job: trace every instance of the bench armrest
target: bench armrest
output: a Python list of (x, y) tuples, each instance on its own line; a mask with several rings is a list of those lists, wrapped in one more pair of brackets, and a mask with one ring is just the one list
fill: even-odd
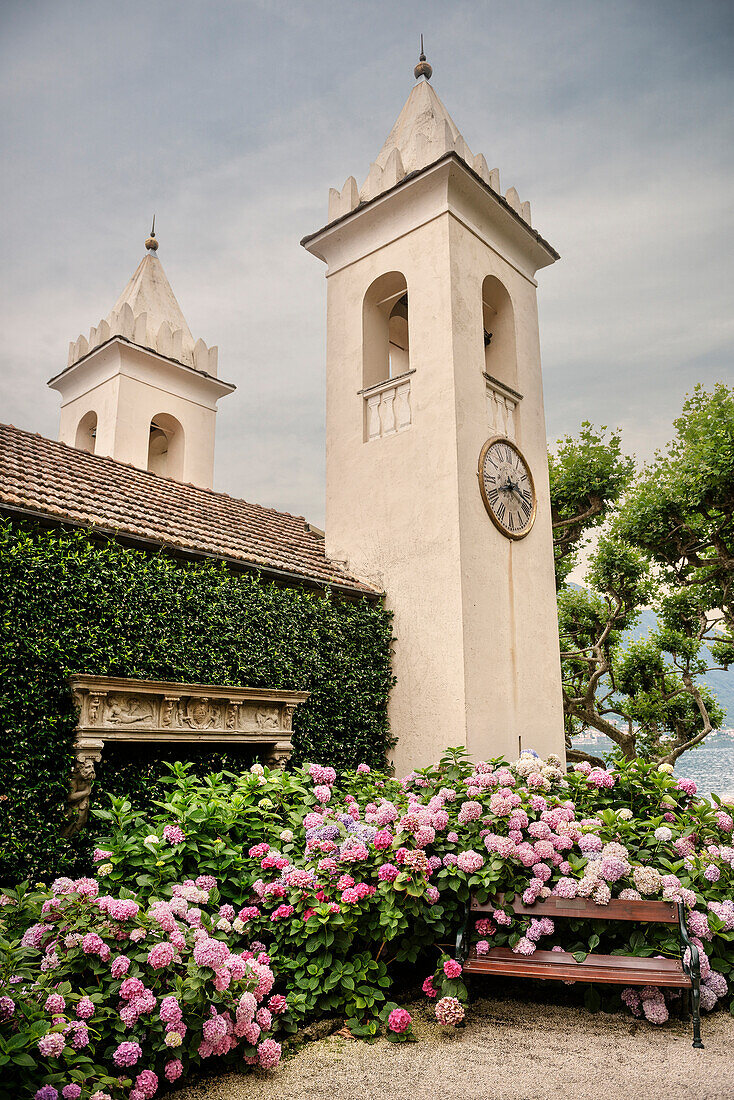
[[(678, 900), (677, 905), (678, 912), (681, 946), (680, 951), (683, 968), (685, 972), (690, 978), (695, 979), (697, 984), (700, 980), (700, 954), (697, 945), (693, 944), (689, 936), (685, 920), (685, 909), (683, 903)], [(688, 965), (685, 961), (685, 955), (686, 947), (690, 953), (690, 960)]]

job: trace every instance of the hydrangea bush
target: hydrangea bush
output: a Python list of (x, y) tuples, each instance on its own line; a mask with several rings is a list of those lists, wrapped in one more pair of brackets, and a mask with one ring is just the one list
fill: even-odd
[[(156, 1089), (217, 1058), (269, 1068), (280, 1057), (279, 1037), (291, 1035), (309, 1016), (343, 1013), (354, 1033), (371, 1037), (381, 1030), (394, 1042), (413, 1039), (411, 1015), (388, 997), (396, 976), (427, 962), (423, 987), (441, 1024), (454, 1028), (466, 1019), (467, 992), (450, 947), (472, 891), (483, 901), (503, 893), (506, 901), (475, 926), (477, 953), (505, 944), (521, 955), (543, 948), (571, 951), (580, 958), (592, 950), (675, 957), (679, 946), (675, 927), (514, 916), (509, 902), (516, 893), (527, 903), (550, 896), (591, 898), (602, 910), (612, 897), (682, 900), (689, 929), (701, 952), (703, 1009), (729, 998), (727, 979), (734, 964), (734, 860), (732, 806), (697, 797), (693, 781), (674, 778), (669, 767), (619, 762), (610, 771), (581, 764), (566, 775), (557, 759), (525, 754), (514, 764), (499, 760), (472, 764), (461, 750), (450, 750), (438, 764), (397, 781), (364, 765), (339, 777), (329, 766), (307, 765), (290, 774), (255, 766), (242, 776), (216, 775), (198, 781), (180, 764), (172, 769), (154, 813), (142, 816), (120, 798), (102, 816), (107, 832), (95, 853), (95, 877), (8, 892), (3, 900), (0, 984), (0, 1063), (43, 1100), (154, 1096)], [(663, 1023), (676, 992), (624, 989), (620, 998), (632, 1013)], [(592, 990), (586, 1003), (597, 1008), (601, 996)]]
[(76, 1100), (81, 1096), (124, 1096), (137, 1100), (153, 1097), (163, 1082), (173, 1083), (207, 1060), (236, 1054), (251, 1064), (269, 1068), (280, 1059), (280, 1044), (274, 1039), (288, 1005), (284, 997), (270, 994), (275, 980), (262, 944), (244, 948), (222, 932), (232, 908), (220, 904), (214, 878), (203, 874), (196, 880), (170, 884), (166, 899), (125, 891), (102, 893), (98, 878), (56, 879), (50, 891), (4, 895), (7, 924), (14, 927), (23, 913), (34, 912), (38, 919), (26, 928), (20, 940), (0, 942), (0, 1018), (3, 1034), (1, 1061), (23, 1081), (44, 1081), (35, 1094), (43, 1100)]

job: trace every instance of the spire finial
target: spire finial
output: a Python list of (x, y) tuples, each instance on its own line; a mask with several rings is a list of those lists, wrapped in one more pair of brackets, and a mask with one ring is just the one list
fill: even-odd
[(153, 217), (151, 232), (150, 236), (146, 239), (145, 246), (148, 251), (154, 252), (158, 249), (159, 245), (155, 235), (155, 214)]
[(415, 66), (414, 73), (416, 79), (418, 79), (422, 76), (425, 76), (426, 80), (430, 80), (432, 73), (432, 67), (426, 60), (426, 56), (424, 52), (423, 40), (423, 36), (421, 33), (420, 40), (420, 48), (419, 63)]

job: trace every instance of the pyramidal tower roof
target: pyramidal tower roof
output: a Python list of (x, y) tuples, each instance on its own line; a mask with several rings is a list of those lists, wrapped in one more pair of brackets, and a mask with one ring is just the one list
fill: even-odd
[(156, 252), (159, 245), (153, 232), (146, 242), (146, 253), (107, 317), (90, 330), (89, 336), (80, 335), (75, 342), (70, 343), (67, 366), (71, 366), (94, 350), (115, 337), (121, 337), (130, 342), (216, 377), (218, 351), (217, 347), (207, 347), (203, 340), (195, 341)]
[[(398, 184), (405, 177), (427, 167), (449, 153), (455, 153), (501, 197), (498, 169), (489, 170), (483, 154), (473, 154), (445, 106), (429, 81), (433, 71), (421, 51), (421, 59), (415, 70), (417, 81), (361, 187), (353, 176), (349, 177), (341, 190), (331, 189), (329, 195), (329, 223), (344, 216), (362, 204), (371, 201)], [(530, 203), (520, 201), (516, 189), (510, 188), (503, 199), (530, 226)]]
[(391, 131), (374, 163), (384, 170), (394, 150), (398, 153), (406, 174), (423, 168), (436, 159), (435, 151), (454, 144), (461, 136), (457, 127), (440, 98), (427, 79), (420, 79), (413, 88)]

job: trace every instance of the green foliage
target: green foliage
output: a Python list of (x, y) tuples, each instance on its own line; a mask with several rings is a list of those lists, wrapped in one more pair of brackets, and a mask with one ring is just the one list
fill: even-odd
[[(578, 440), (562, 439), (550, 461), (565, 717), (568, 737), (591, 726), (610, 737), (628, 760), (637, 756), (672, 762), (720, 725), (724, 713), (701, 679), (711, 668), (725, 667), (734, 660), (732, 586), (734, 566), (734, 390), (720, 384), (708, 395), (699, 386), (685, 403), (672, 443), (632, 482), (634, 464), (621, 456), (619, 432), (608, 440), (584, 422)], [(565, 583), (589, 527), (603, 522), (606, 528), (589, 560), (585, 591), (580, 593)], [(630, 641), (625, 635), (648, 605), (656, 611), (659, 625), (641, 641)], [(570, 760), (586, 756), (570, 747)]]
[(617, 431), (607, 436), (607, 427), (596, 430), (590, 422), (584, 420), (577, 438), (567, 436), (557, 442), (555, 452), (549, 454), (552, 514), (557, 577), (560, 584), (567, 577), (577, 563), (577, 554), (589, 530), (604, 522), (610, 509), (620, 498), (629, 484), (634, 471), (634, 461), (621, 453), (621, 434)]
[[(679, 957), (678, 927), (573, 918), (514, 916), (511, 902), (517, 894), (530, 906), (548, 890), (565, 897), (591, 897), (600, 918), (610, 897), (661, 897), (685, 904), (690, 933), (702, 937), (702, 1007), (707, 1011), (729, 996), (721, 975), (730, 975), (734, 961), (734, 926), (731, 806), (696, 798), (690, 781), (674, 779), (671, 767), (619, 761), (613, 773), (584, 764), (565, 774), (557, 757), (543, 761), (528, 752), (512, 765), (499, 760), (473, 765), (459, 748), (400, 783), (369, 768), (340, 774), (311, 766), (284, 773), (255, 765), (244, 774), (196, 777), (190, 765), (173, 764), (148, 813), (135, 812), (129, 800), (110, 798), (110, 810), (99, 811), (106, 832), (95, 855), (97, 880), (58, 880), (51, 888), (10, 890), (0, 898), (0, 1060), (11, 1083), (60, 1086), (68, 1079), (85, 1079), (82, 1100), (103, 1083), (114, 1100), (125, 1100), (130, 1086), (109, 1078), (113, 1052), (121, 1040), (140, 1043), (142, 1063), (160, 1073), (169, 1058), (181, 1059), (180, 1076), (226, 1059), (263, 1058), (262, 1036), (235, 1029), (237, 1048), (206, 1048), (213, 1011), (240, 1025), (242, 981), (255, 970), (257, 997), (268, 997), (268, 1012), (256, 1018), (265, 1032), (292, 1035), (312, 1017), (346, 1015), (351, 1032), (371, 1040), (384, 1030), (392, 1042), (412, 1040), (410, 1019), (390, 998), (401, 982), (413, 987), (435, 969), (424, 990), (436, 1000), (436, 1018), (447, 1026), (462, 1024), (468, 999), (460, 964), (443, 949), (464, 922), (468, 897), (495, 901), (469, 939), (487, 941), (482, 950), (507, 945), (526, 955), (556, 943), (580, 962), (591, 952)], [(74, 1050), (69, 1031), (64, 1049), (54, 1054), (37, 1041), (73, 1020), (85, 995), (93, 1001), (88, 1044)], [(132, 989), (122, 991), (118, 953), (128, 958), (127, 977), (141, 980), (154, 996), (142, 1007), (122, 1006)], [(163, 1027), (175, 996), (187, 1026), (180, 1043), (167, 1044)], [(590, 1011), (619, 1002), (619, 992), (592, 990), (584, 997)], [(46, 1002), (51, 992), (64, 997), (64, 1006)]]
[(731, 583), (734, 552), (734, 389), (720, 383), (708, 394), (699, 385), (684, 403), (681, 417), (675, 421), (676, 434), (666, 450), (645, 468), (627, 499), (617, 524), (621, 537), (647, 551), (653, 560), (661, 565), (670, 580), (681, 585), (708, 586), (714, 606), (720, 607), (727, 615), (730, 629), (732, 625)]
[[(77, 672), (167, 680), (310, 690), (311, 697), (294, 718), (294, 759), (328, 760), (341, 770), (363, 760), (381, 766), (390, 742), (386, 705), (392, 679), (390, 666), (391, 618), (381, 605), (281, 587), (215, 563), (186, 563), (97, 540), (80, 531), (49, 531), (4, 522), (0, 527), (0, 654), (3, 691), (0, 701), (0, 836), (0, 882), (80, 867), (90, 836), (71, 843), (61, 837), (72, 765), (71, 746), (76, 716), (68, 684), (69, 674)], [(122, 753), (110, 754), (92, 794), (99, 801), (106, 788), (123, 794), (128, 788), (137, 805), (146, 805), (146, 789), (162, 768), (141, 751), (130, 765), (117, 769)], [(203, 772), (217, 766), (238, 767), (238, 756), (214, 754), (199, 762)]]

